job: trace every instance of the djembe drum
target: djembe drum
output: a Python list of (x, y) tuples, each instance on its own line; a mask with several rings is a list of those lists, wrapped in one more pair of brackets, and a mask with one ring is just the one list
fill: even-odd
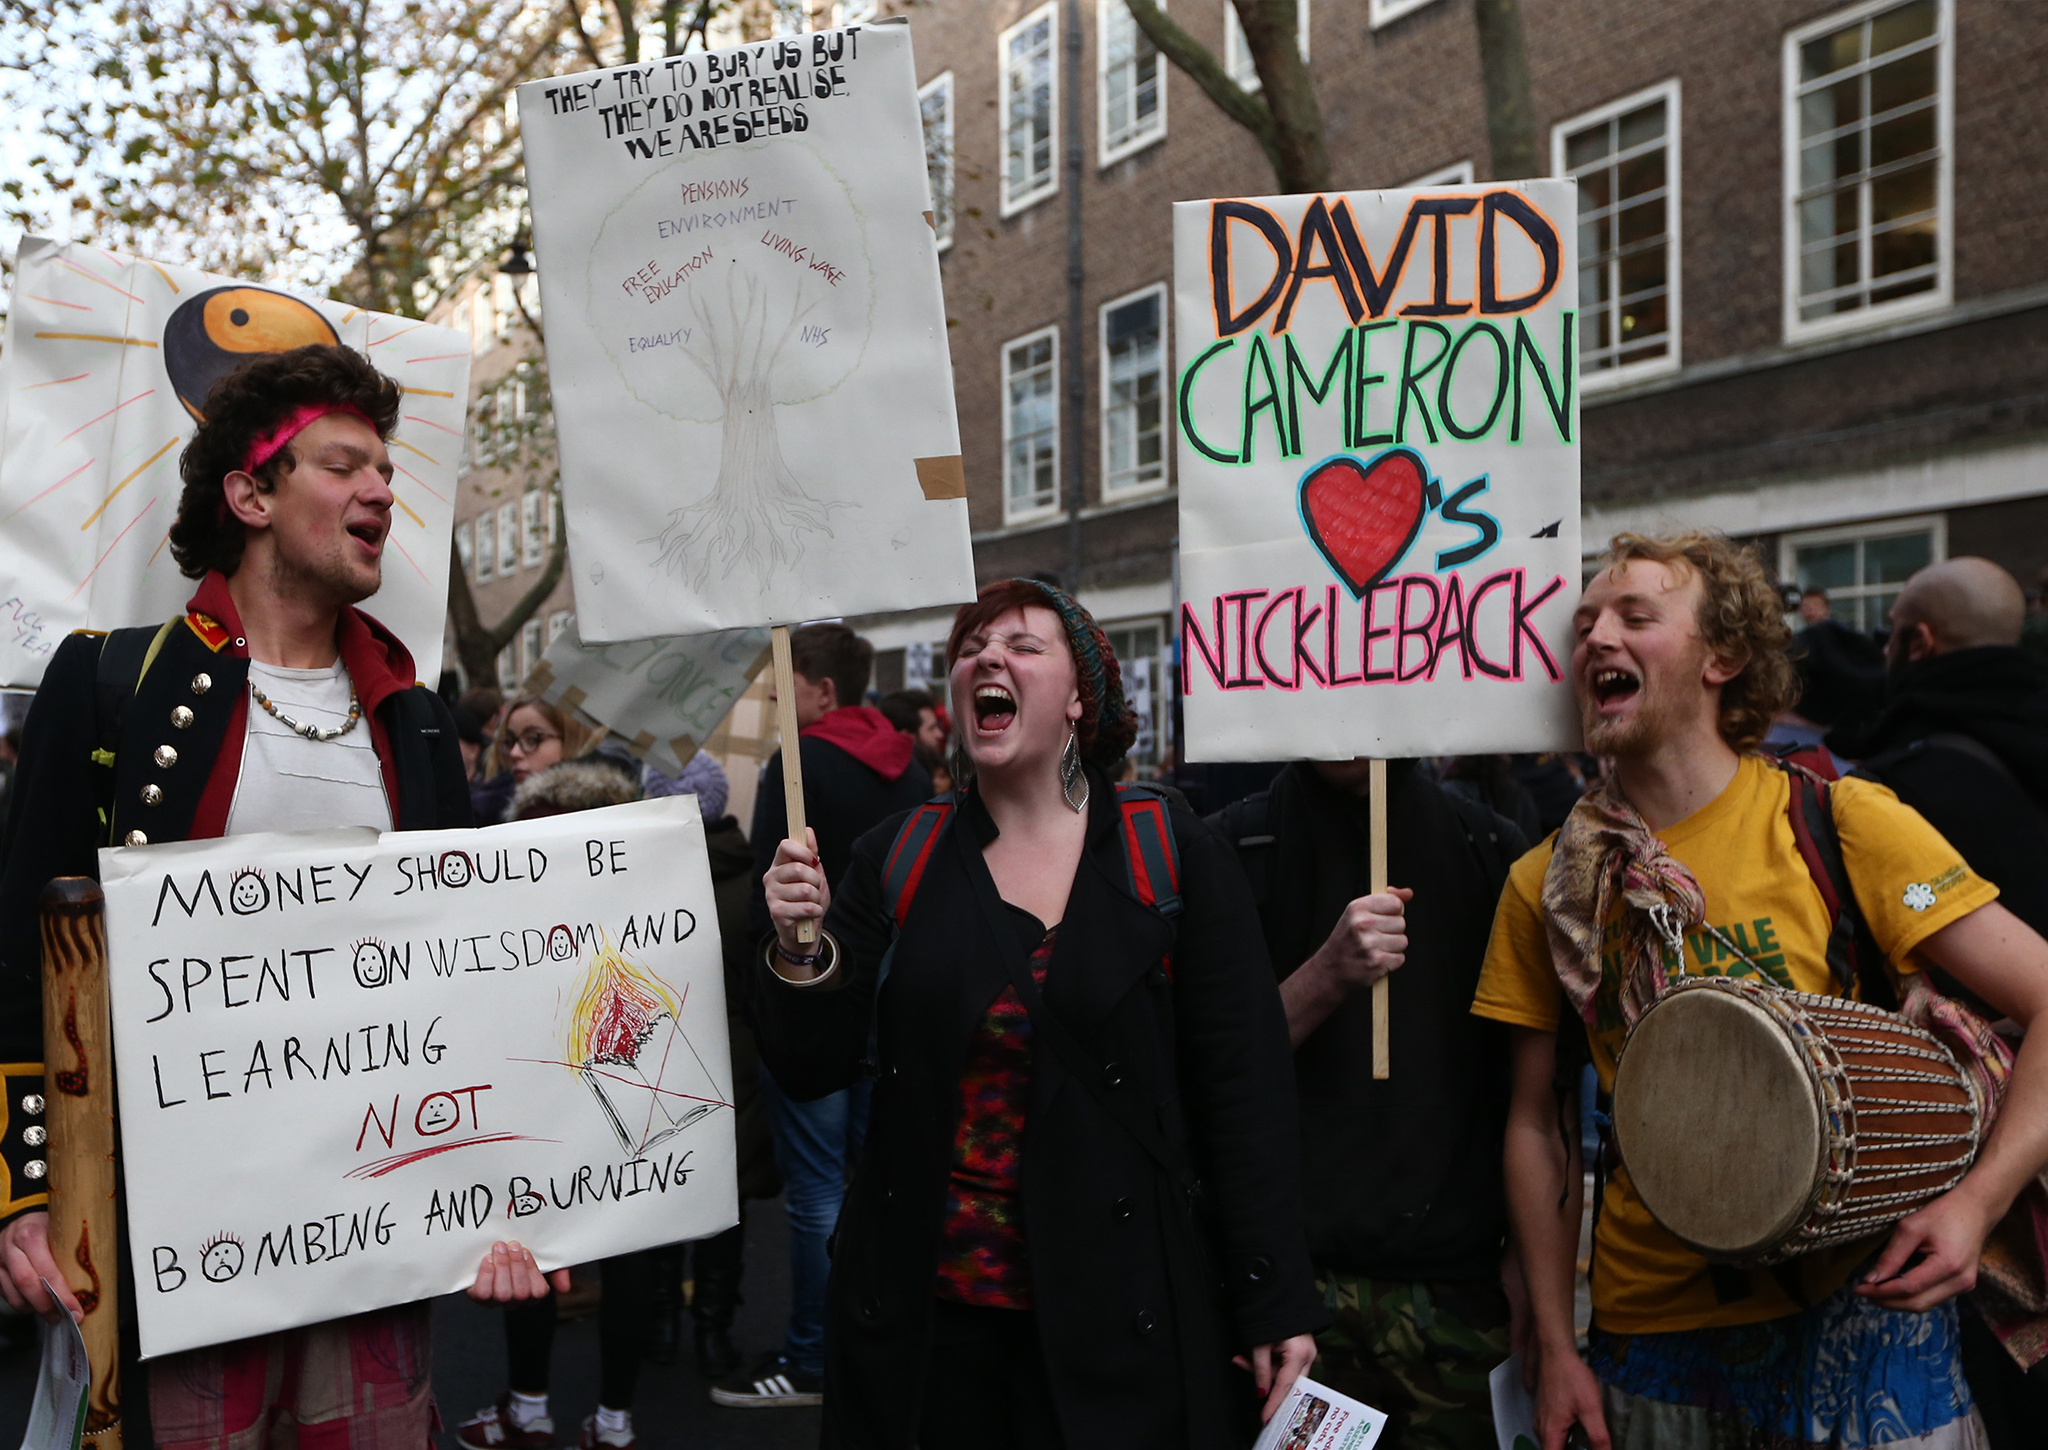
[(1623, 1162), (1640, 1199), (1664, 1228), (1709, 1258), (1743, 1264), (1768, 1264), (1878, 1233), (1959, 1183), (1973, 1161), (1986, 1108), (1946, 1047), (1896, 1014), (1855, 1001), (1787, 991), (1750, 978), (1691, 977), (1677, 983), (1636, 1023), (1617, 1064), (1613, 1094), (1613, 1126)]

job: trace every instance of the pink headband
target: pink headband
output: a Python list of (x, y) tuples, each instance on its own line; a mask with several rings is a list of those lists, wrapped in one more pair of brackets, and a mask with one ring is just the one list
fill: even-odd
[(338, 413), (353, 416), (375, 429), (375, 424), (362, 410), (349, 403), (313, 403), (303, 405), (289, 413), (272, 431), (253, 440), (244, 458), (242, 471), (253, 474), (287, 445), (295, 436), (321, 417)]

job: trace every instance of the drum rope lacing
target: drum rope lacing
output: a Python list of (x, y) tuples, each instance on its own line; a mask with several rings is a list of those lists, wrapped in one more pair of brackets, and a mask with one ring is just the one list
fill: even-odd
[[(1767, 1264), (1866, 1236), (1898, 1220), (1900, 1206), (1923, 1204), (1958, 1184), (1973, 1162), (1985, 1111), (1972, 1084), (1958, 1072), (1954, 1059), (1935, 1039), (1883, 1009), (1852, 999), (1821, 996), (1781, 987), (1722, 928), (1706, 922), (1705, 930), (1755, 975), (1753, 985), (1732, 977), (1693, 978), (1739, 992), (1767, 1008), (1805, 1049), (1828, 1128), (1827, 1154), (1806, 1221), (1784, 1242), (1755, 1262)], [(1858, 1099), (1849, 1087), (1851, 1061), (1859, 1083), (1916, 1084), (1964, 1091), (1962, 1104), (1886, 1097)], [(1646, 909), (1652, 926), (1670, 950), (1666, 987), (1685, 979), (1682, 935), (1676, 911), (1661, 902)], [(1968, 1118), (1966, 1135), (1889, 1131), (1878, 1120), (1908, 1116), (1939, 1117), (1951, 1115)], [(1867, 1161), (1870, 1157), (1953, 1143), (1960, 1154), (1929, 1162), (1896, 1164)], [(1845, 1033), (1883, 1032), (1882, 1042), (1836, 1041), (1818, 1027)], [(1949, 1067), (1947, 1074), (1884, 1064), (1901, 1057)], [(1915, 1187), (1874, 1194), (1863, 1190), (1910, 1180)]]

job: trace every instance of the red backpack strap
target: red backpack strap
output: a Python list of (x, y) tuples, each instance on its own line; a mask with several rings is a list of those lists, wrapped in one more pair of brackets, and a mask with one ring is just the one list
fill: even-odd
[(1882, 954), (1868, 930), (1850, 882), (1832, 812), (1829, 782), (1794, 760), (1780, 758), (1776, 763), (1789, 777), (1788, 817), (1798, 852), (1821, 896), (1830, 926), (1826, 957), (1838, 994), (1887, 1007), (1895, 1005), (1896, 995), (1881, 969)]
[(899, 829), (885, 858), (881, 881), (884, 905), (898, 932), (902, 929), (941, 830), (954, 808), (951, 794), (924, 803), (910, 814)]
[(1133, 895), (1144, 904), (1171, 918), (1183, 909), (1179, 891), (1179, 856), (1163, 796), (1141, 783), (1121, 783), (1117, 788), (1122, 823), (1122, 841), (1128, 884)]

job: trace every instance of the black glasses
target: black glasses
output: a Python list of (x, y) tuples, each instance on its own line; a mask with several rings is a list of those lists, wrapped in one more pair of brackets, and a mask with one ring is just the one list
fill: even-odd
[(518, 735), (500, 735), (501, 748), (508, 754), (516, 750), (526, 754), (535, 753), (546, 741), (562, 739), (559, 734), (535, 728)]

